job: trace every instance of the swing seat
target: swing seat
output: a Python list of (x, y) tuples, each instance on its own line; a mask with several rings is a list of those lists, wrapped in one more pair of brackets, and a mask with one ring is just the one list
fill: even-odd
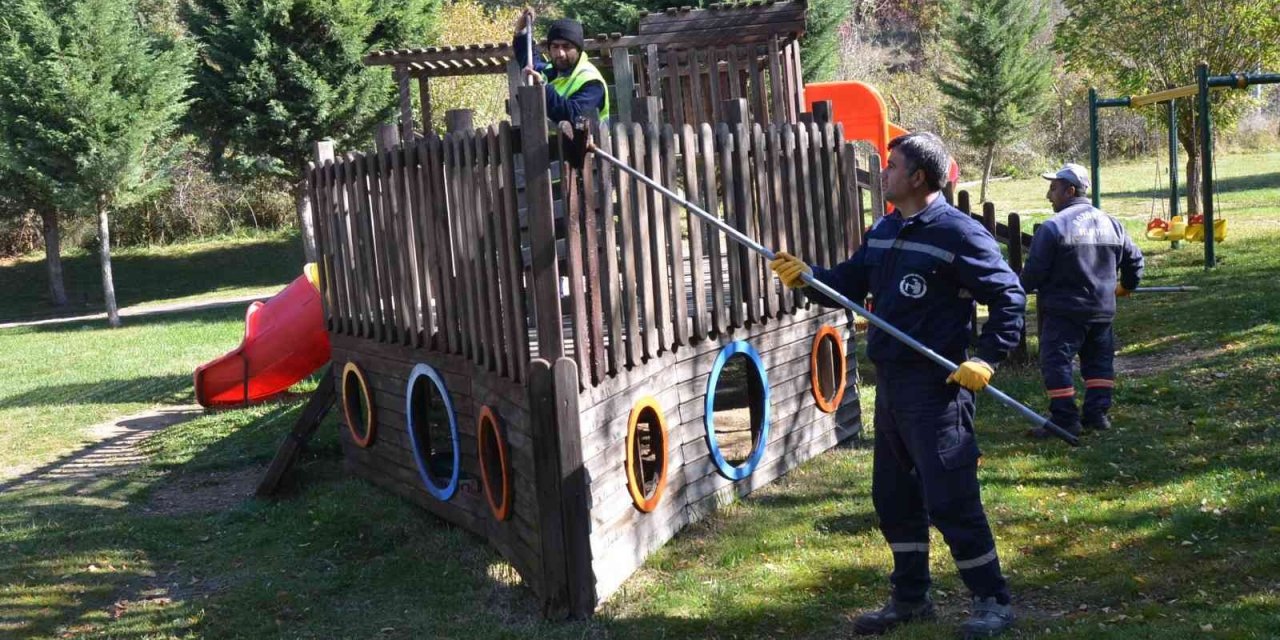
[(1150, 240), (1163, 241), (1167, 239), (1166, 237), (1169, 230), (1169, 223), (1160, 218), (1154, 218), (1147, 224), (1145, 237)]
[[(1203, 242), (1205, 234), (1204, 227), (1203, 215), (1196, 215), (1191, 217), (1188, 224), (1186, 238), (1191, 241)], [(1227, 236), (1227, 219), (1219, 219), (1214, 221), (1214, 239), (1219, 242), (1224, 241)]]
[(1187, 224), (1182, 216), (1174, 216), (1170, 221), (1168, 230), (1164, 239), (1172, 242), (1183, 240), (1187, 235), (1188, 228)]

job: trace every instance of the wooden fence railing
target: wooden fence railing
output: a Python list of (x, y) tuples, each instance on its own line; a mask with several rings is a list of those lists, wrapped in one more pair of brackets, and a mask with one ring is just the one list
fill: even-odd
[[(500, 127), (390, 144), (371, 154), (352, 153), (309, 169), (329, 331), (462, 356), (497, 375), (523, 382), (530, 358), (573, 354), (585, 385), (595, 385), (623, 369), (695, 341), (780, 317), (808, 305), (801, 294), (783, 289), (759, 256), (735, 244), (678, 205), (594, 155), (580, 170), (564, 164), (559, 181), (551, 178), (548, 138), (531, 126), (518, 133), (505, 122)], [(843, 260), (860, 245), (868, 207), (883, 214), (878, 157), (860, 158), (854, 144), (843, 142), (842, 128), (829, 122), (761, 125), (747, 121), (745, 98), (725, 105), (731, 123), (678, 126), (618, 122), (595, 133), (599, 146), (768, 246), (829, 266)], [(527, 212), (527, 233), (521, 230), (521, 210)], [(552, 202), (564, 213), (556, 224)]]

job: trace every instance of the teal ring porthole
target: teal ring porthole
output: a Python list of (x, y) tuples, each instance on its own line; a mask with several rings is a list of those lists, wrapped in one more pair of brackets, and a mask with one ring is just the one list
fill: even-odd
[[(405, 391), (405, 408), (406, 424), (419, 474), (427, 491), (436, 498), (442, 501), (449, 501), (457, 491), (460, 472), (460, 456), (459, 435), (456, 413), (443, 379), (435, 369), (426, 364), (418, 363), (411, 371)], [(431, 464), (433, 457), (429, 438), (424, 442), (415, 426), (414, 393), (420, 377), (428, 378), (442, 399), (448, 419), (449, 430), (452, 452), (452, 462), (447, 483), (441, 485), (433, 473)]]
[[(766, 371), (758, 353), (747, 341), (735, 341), (722, 348), (715, 361), (708, 380), (704, 403), (704, 418), (705, 436), (712, 459), (723, 476), (731, 480), (740, 480), (752, 474), (761, 460), (768, 441), (770, 417), (770, 392)], [(721, 451), (716, 433), (714, 414), (716, 388), (724, 367), (733, 355), (744, 355), (751, 363), (755, 370), (761, 392), (757, 397), (752, 399), (754, 413), (759, 416), (760, 425), (753, 450), (746, 460), (736, 466), (730, 464)]]

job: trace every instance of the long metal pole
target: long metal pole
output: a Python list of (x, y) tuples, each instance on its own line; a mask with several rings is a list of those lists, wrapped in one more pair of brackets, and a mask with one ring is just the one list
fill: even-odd
[(1090, 154), (1090, 161), (1092, 201), (1093, 208), (1101, 209), (1100, 194), (1100, 171), (1099, 167), (1098, 118), (1097, 93), (1095, 87), (1090, 87), (1088, 94), (1089, 108)]
[[(676, 202), (705, 221), (718, 228), (735, 241), (771, 260), (776, 258), (775, 252), (757, 242), (734, 227), (712, 215), (596, 146), (591, 142), (587, 142), (587, 149)], [(956, 369), (957, 365), (820, 281), (814, 279), (810, 272), (801, 276), (807, 284), (849, 310), (867, 319), (869, 323), (882, 330), (949, 371)], [(1078, 446), (1079, 442), (1077, 436), (1068, 432), (993, 386), (988, 384), (984, 390), (999, 401), (1013, 409), (1037, 426), (1052, 433), (1072, 446)]]
[(1209, 63), (1202, 62), (1196, 68), (1196, 81), (1200, 86), (1199, 100), (1200, 104), (1200, 193), (1203, 203), (1200, 208), (1204, 213), (1204, 268), (1208, 270), (1217, 266), (1218, 262), (1213, 253), (1213, 121), (1209, 116)]

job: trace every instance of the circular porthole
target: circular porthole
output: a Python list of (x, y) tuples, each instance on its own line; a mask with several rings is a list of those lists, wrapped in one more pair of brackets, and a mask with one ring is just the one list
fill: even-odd
[(347, 362), (342, 371), (342, 406), (346, 423), (353, 441), (359, 447), (366, 448), (372, 443), (376, 428), (376, 417), (368, 384), (360, 368), (353, 362)]
[(739, 480), (752, 474), (763, 456), (768, 439), (770, 406), (769, 389), (766, 372), (759, 355), (751, 345), (744, 341), (736, 341), (727, 345), (720, 351), (709, 376), (704, 405), (704, 422), (707, 444), (714, 462), (722, 475), (731, 480)]
[(827, 413), (834, 413), (838, 408), (845, 392), (847, 369), (847, 363), (840, 332), (830, 325), (823, 325), (816, 334), (812, 345), (810, 361), (812, 394), (819, 409)]
[(502, 434), (496, 417), (488, 405), (481, 407), (477, 421), (478, 451), (479, 463), (482, 473), (481, 477), (487, 501), (495, 518), (500, 521), (506, 521), (510, 514), (510, 480), (508, 470), (507, 446)]
[(412, 370), (407, 383), (405, 412), (408, 432), (420, 476), (427, 491), (441, 501), (448, 501), (457, 491), (460, 467), (460, 450), (456, 414), (443, 379), (435, 369), (419, 362)]
[(626, 444), (626, 470), (629, 491), (636, 507), (643, 512), (651, 512), (658, 506), (665, 488), (667, 468), (667, 429), (663, 413), (656, 399), (647, 395), (634, 405), (629, 416)]

